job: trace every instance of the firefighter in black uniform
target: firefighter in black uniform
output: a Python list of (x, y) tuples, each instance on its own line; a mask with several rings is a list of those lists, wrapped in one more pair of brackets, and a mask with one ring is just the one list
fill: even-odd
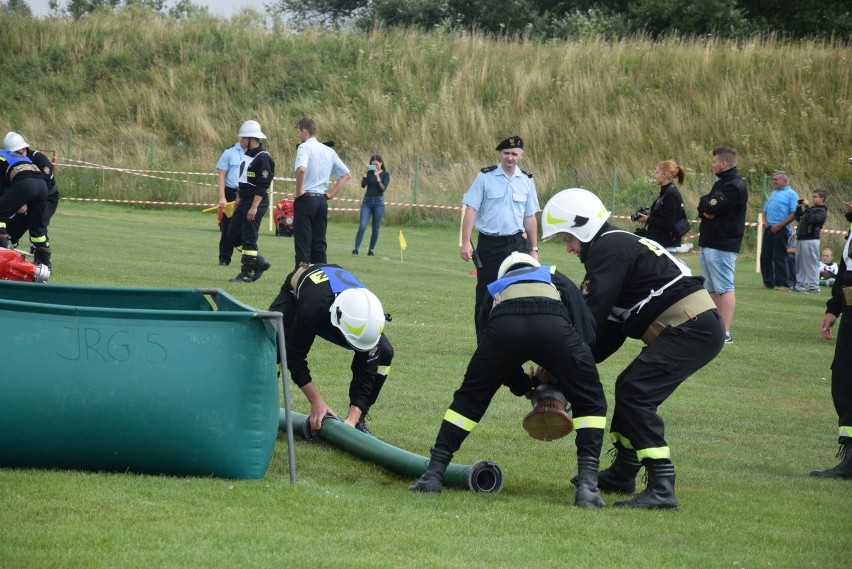
[(325, 402), (312, 379), (307, 360), (308, 354), (317, 336), (348, 350), (354, 350), (351, 366), (352, 376), (349, 389), (350, 403), (345, 423), (371, 435), (365, 422), (368, 411), (375, 402), (386, 380), (394, 354), (393, 347), (383, 332), (386, 316), (380, 301), (354, 275), (335, 264), (315, 264), (298, 267), (288, 275), (269, 310), (282, 312), (286, 344), (286, 363), (292, 379), (301, 389), (311, 403), (309, 422), (312, 430), (320, 431), (324, 416), (338, 416)]
[(560, 234), (568, 251), (578, 255), (587, 272), (580, 288), (597, 324), (596, 341), (592, 349), (596, 362), (601, 362), (617, 351), (628, 337), (642, 340), (647, 345), (618, 377), (615, 384), (615, 405), (610, 431), (617, 454), (612, 466), (599, 474), (598, 483), (602, 490), (632, 493), (635, 489), (635, 477), (642, 464), (647, 468), (648, 484), (645, 490), (630, 499), (613, 503), (617, 506), (639, 508), (678, 508), (674, 489), (674, 468), (664, 434), (664, 423), (656, 410), (684, 380), (718, 355), (724, 343), (724, 327), (714, 304), (703, 286), (703, 277), (692, 277), (689, 268), (655, 242), (614, 228), (607, 223), (610, 214), (596, 196), (587, 190), (574, 188), (559, 192), (546, 205), (543, 212), (543, 240)]
[(44, 216), (47, 193), (47, 185), (41, 171), (28, 157), (22, 154), (0, 149), (0, 247), (10, 247), (12, 242), (7, 225), (18, 213), (24, 205), (27, 209), (26, 221), (31, 243), (35, 246), (34, 255), (36, 264), (50, 265), (50, 252), (44, 220)]
[[(54, 166), (51, 160), (42, 152), (31, 148), (23, 136), (15, 132), (9, 132), (4, 139), (4, 148), (10, 151), (17, 152), (28, 157), (42, 173), (46, 182), (48, 190), (43, 218), (44, 228), (48, 230), (50, 221), (58, 206), (60, 196), (56, 184), (54, 173)], [(26, 215), (19, 215), (8, 222), (7, 229), (13, 244), (17, 244), (19, 240), (28, 229), (28, 225)], [(39, 253), (42, 263), (51, 268), (49, 251)], [(35, 254), (35, 246), (32, 250)]]
[(255, 282), (272, 266), (258, 251), (258, 233), (261, 221), (269, 206), (268, 190), (273, 180), (275, 164), (269, 154), (262, 146), (261, 139), (266, 139), (257, 121), (250, 120), (243, 123), (240, 129), (239, 134), (241, 144), (246, 150), (240, 166), (238, 193), (228, 235), (234, 247), (242, 249), (241, 270), (230, 282)]
[(484, 415), (497, 390), (505, 384), (515, 396), (528, 395), (533, 387), (533, 379), (522, 368), (527, 361), (534, 362), (554, 375), (558, 387), (573, 407), (579, 475), (574, 505), (593, 508), (605, 506), (597, 487), (598, 463), (604, 435), (607, 408), (604, 394), (588, 343), (594, 336), (594, 323), (575, 285), (564, 275), (543, 265), (530, 255), (516, 252), (507, 257), (498, 269), (497, 280), (487, 288), (494, 301), (487, 303), (479, 320), (481, 327), (479, 343), (468, 365), (463, 381), (443, 419), (431, 455), (427, 470), (414, 485), (410, 486), (410, 491), (441, 492), (444, 473), (454, 454)]
[[(840, 449), (837, 456), (842, 461), (834, 467), (823, 470), (811, 471), (811, 476), (826, 478), (837, 478), (852, 479), (852, 231), (846, 241), (841, 258), (838, 263), (838, 272), (831, 290), (831, 298), (827, 300), (826, 313), (821, 323), (820, 332), (822, 336), (829, 340), (833, 339), (831, 329), (840, 316), (840, 322), (837, 335), (834, 358), (831, 366), (832, 374), (831, 389), (832, 397), (837, 414), (839, 427), (838, 438)], [(846, 219), (852, 223), (852, 202), (845, 202)]]

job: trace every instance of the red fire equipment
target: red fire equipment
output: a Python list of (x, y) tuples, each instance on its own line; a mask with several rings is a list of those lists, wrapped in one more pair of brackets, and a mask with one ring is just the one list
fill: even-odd
[(13, 249), (0, 248), (0, 280), (20, 281), (29, 282), (47, 282), (50, 275), (50, 269), (45, 265), (40, 264), (36, 265), (27, 260), (24, 253)]
[(278, 202), (274, 210), (275, 234), (278, 236), (285, 236), (289, 237), (293, 235), (294, 201), (289, 199), (283, 199)]

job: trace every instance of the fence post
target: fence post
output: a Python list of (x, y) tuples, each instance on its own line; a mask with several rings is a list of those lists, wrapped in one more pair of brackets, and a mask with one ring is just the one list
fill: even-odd
[(150, 145), (149, 169), (154, 170), (156, 155), (156, 143), (157, 137), (152, 135)]
[(67, 133), (66, 154), (67, 158), (71, 159), (72, 153), (72, 131), (69, 129)]
[(414, 174), (412, 184), (412, 199), (414, 204), (417, 204), (417, 198), (419, 179), (420, 160), (420, 156), (416, 154), (415, 159)]
[(615, 211), (615, 205), (617, 189), (618, 171), (617, 167), (613, 167), (612, 180), (612, 195), (611, 206), (610, 211)]

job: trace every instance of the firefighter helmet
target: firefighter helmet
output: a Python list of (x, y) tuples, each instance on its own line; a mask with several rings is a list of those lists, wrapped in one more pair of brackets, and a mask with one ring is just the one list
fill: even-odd
[(238, 136), (241, 138), (250, 138), (267, 139), (266, 135), (261, 130), (260, 124), (254, 120), (247, 120), (241, 125)]
[(16, 132), (8, 132), (4, 139), (3, 144), (5, 150), (16, 152), (29, 147), (29, 145), (25, 140), (22, 135)]
[(330, 316), (332, 325), (339, 329), (349, 344), (356, 350), (365, 352), (374, 348), (378, 343), (384, 327), (385, 317), (382, 305), (378, 298), (366, 288), (348, 288), (339, 293), (330, 307)]
[(542, 213), (542, 239), (547, 240), (560, 233), (568, 233), (574, 236), (581, 242), (588, 243), (597, 233), (611, 215), (598, 197), (588, 190), (577, 188), (571, 188), (560, 191), (547, 202)]
[(520, 265), (524, 265), (528, 266), (537, 267), (541, 266), (540, 262), (529, 254), (514, 251), (502, 262), (498, 270), (497, 277), (499, 279), (503, 277), (510, 269), (516, 268)]

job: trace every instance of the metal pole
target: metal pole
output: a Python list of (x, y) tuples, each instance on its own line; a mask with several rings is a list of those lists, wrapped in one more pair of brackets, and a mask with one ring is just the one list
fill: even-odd
[(288, 445), (288, 466), (291, 484), (296, 484), (296, 468), (294, 446), (290, 391), (289, 390), (289, 380), (286, 362), (285, 340), (283, 326), (283, 314), (276, 312), (270, 312), (274, 315), (273, 324), (278, 337), (278, 347), (281, 364), (281, 373), (283, 389), (287, 445)]

